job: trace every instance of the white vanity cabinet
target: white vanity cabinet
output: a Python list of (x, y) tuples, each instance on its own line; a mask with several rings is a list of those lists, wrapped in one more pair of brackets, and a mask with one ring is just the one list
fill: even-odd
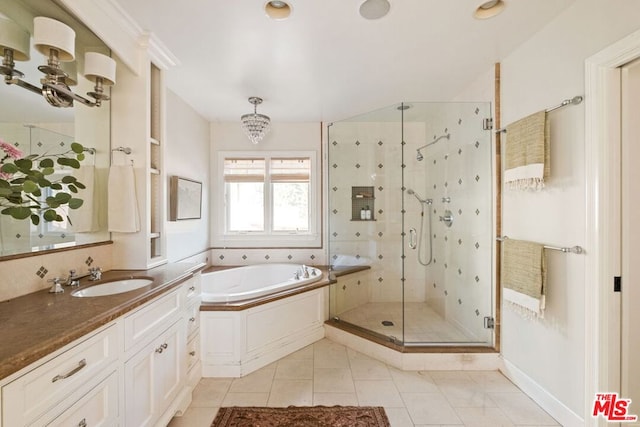
[(37, 426), (115, 426), (134, 427), (167, 425), (174, 415), (183, 413), (191, 401), (191, 392), (200, 379), (199, 330), (200, 274), (196, 273), (178, 286), (24, 369), (0, 382), (1, 396), (0, 427)]
[(195, 367), (199, 359), (199, 354), (191, 354), (197, 338), (199, 319), (200, 285), (200, 274), (198, 273), (183, 283), (179, 288), (124, 318), (125, 339), (124, 392), (125, 426), (135, 426), (166, 425), (175, 413), (182, 413), (190, 402), (192, 389), (200, 378), (199, 364)]
[(183, 329), (178, 321), (158, 336), (126, 362), (124, 370), (125, 386), (125, 426), (146, 426), (155, 425), (157, 420), (161, 417), (181, 390), (180, 386), (185, 376), (183, 349), (185, 345), (185, 341)]
[[(105, 329), (85, 338), (52, 359), (34, 364), (28, 372), (2, 387), (2, 425), (8, 427), (30, 425), (59, 425), (57, 420), (74, 416), (72, 425), (81, 425), (83, 419), (96, 419), (94, 411), (98, 405), (105, 414), (100, 420), (107, 424), (96, 423), (91, 425), (112, 425), (118, 423), (117, 387), (100, 387), (109, 378), (116, 378), (119, 339), (116, 326), (112, 324)], [(81, 401), (84, 396), (100, 394), (99, 401)]]

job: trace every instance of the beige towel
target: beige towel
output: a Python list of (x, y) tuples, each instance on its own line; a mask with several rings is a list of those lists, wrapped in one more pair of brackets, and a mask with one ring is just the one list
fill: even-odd
[(77, 197), (82, 199), (83, 203), (80, 208), (73, 210), (69, 210), (69, 216), (72, 222), (72, 230), (77, 233), (94, 232), (99, 230), (99, 199), (95, 193), (97, 187), (96, 182), (97, 178), (94, 165), (83, 165), (73, 171), (73, 176), (80, 182), (86, 186), (86, 189), (80, 190)]
[(502, 270), (501, 280), (503, 289), (503, 300), (518, 307), (528, 314), (542, 318), (544, 314), (545, 302), (546, 260), (543, 244), (517, 240), (507, 239), (503, 241)]
[(507, 133), (505, 152), (505, 166), (504, 179), (509, 188), (516, 189), (540, 189), (544, 187), (545, 180), (550, 174), (549, 124), (544, 110), (514, 122), (506, 127)]
[(109, 231), (126, 233), (137, 232), (140, 230), (140, 224), (134, 172), (133, 166), (127, 165), (112, 165), (109, 172), (108, 183), (108, 227)]

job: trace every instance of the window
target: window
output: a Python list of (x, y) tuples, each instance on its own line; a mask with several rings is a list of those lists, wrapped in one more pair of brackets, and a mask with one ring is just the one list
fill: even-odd
[(240, 242), (237, 246), (300, 246), (319, 245), (318, 223), (320, 219), (315, 208), (318, 204), (315, 199), (319, 193), (317, 189), (318, 181), (316, 177), (315, 152), (277, 153), (227, 153), (220, 153), (220, 161), (224, 199), (223, 224), (219, 224), (223, 230), (220, 243), (227, 245), (231, 242)]

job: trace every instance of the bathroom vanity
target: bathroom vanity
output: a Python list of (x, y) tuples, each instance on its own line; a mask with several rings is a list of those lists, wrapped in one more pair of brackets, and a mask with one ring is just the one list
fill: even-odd
[[(166, 425), (175, 414), (185, 410), (190, 403), (192, 390), (200, 379), (199, 335), (200, 273), (204, 265), (178, 263), (166, 265), (148, 271), (112, 271), (104, 274), (103, 281), (140, 276), (153, 278), (153, 284), (126, 293), (86, 298), (73, 297), (70, 287), (64, 294), (50, 294), (45, 290), (0, 303), (3, 328), (0, 333), (4, 345), (0, 351), (1, 426), (42, 425), (106, 425), (139, 426)], [(92, 285), (83, 280), (80, 288)]]

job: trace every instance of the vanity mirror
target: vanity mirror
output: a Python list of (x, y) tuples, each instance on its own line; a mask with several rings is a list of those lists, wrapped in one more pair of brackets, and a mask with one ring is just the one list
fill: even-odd
[[(16, 148), (25, 156), (32, 154), (61, 154), (69, 151), (71, 143), (78, 142), (86, 148), (85, 158), (80, 169), (56, 170), (56, 173), (73, 174), (88, 188), (79, 192), (76, 197), (85, 200), (82, 209), (67, 212), (72, 222), (41, 222), (36, 227), (28, 220), (16, 220), (6, 215), (0, 215), (0, 257), (60, 248), (64, 247), (108, 241), (110, 237), (106, 225), (106, 179), (110, 162), (110, 102), (103, 102), (101, 107), (91, 107), (75, 101), (72, 107), (62, 108), (51, 105), (44, 96), (14, 85), (0, 84), (0, 139)], [(84, 77), (86, 52), (95, 52), (110, 55), (109, 49), (97, 36), (53, 1), (31, 0), (12, 1), (0, 0), (0, 24), (8, 22), (23, 29), (33, 36), (34, 16), (48, 17), (65, 24), (75, 31), (75, 61), (60, 63), (70, 78), (67, 83), (72, 91), (86, 98), (88, 92), (95, 92), (96, 83)], [(47, 63), (47, 57), (34, 48), (34, 40), (31, 36), (29, 61), (15, 61), (15, 68), (25, 74), (22, 80), (38, 86), (44, 75), (37, 68)], [(105, 95), (110, 93), (109, 86), (104, 86)], [(0, 157), (4, 157), (4, 152), (0, 151)]]

